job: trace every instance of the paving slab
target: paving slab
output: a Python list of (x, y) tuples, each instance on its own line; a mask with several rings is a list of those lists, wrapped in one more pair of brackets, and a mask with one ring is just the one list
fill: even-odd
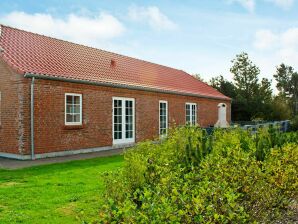
[(3, 158), (0, 157), (0, 169), (5, 169), (12, 170), (41, 165), (58, 163), (62, 163), (70, 161), (81, 160), (95, 158), (102, 157), (106, 157), (114, 155), (118, 155), (122, 153), (123, 153), (123, 149), (111, 149), (113, 150), (109, 150), (103, 151), (90, 153), (80, 154), (71, 155), (65, 156), (48, 158), (33, 160), (19, 160)]

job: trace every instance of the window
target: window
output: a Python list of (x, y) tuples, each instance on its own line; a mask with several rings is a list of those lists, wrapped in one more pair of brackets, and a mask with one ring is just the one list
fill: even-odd
[(186, 103), (186, 124), (195, 125), (197, 124), (197, 104), (193, 103)]
[(134, 99), (128, 98), (113, 97), (113, 142), (114, 144), (133, 143), (134, 141), (135, 135), (134, 131), (135, 127), (134, 125), (135, 121), (134, 113)]
[(68, 125), (81, 125), (82, 123), (82, 94), (78, 94), (66, 93), (65, 96), (65, 124)]
[(161, 135), (165, 135), (167, 134), (168, 122), (168, 105), (167, 101), (159, 101), (159, 134)]

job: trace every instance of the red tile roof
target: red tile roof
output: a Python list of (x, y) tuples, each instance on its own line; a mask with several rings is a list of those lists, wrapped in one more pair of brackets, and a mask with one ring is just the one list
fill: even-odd
[(78, 80), (101, 84), (108, 84), (122, 86), (143, 88), (149, 90), (173, 93), (184, 95), (193, 95), (213, 98), (230, 99), (206, 84), (196, 79), (184, 71), (129, 57), (61, 40), (1, 25), (0, 26), (1, 30), (0, 41), (0, 46), (3, 50), (1, 56), (7, 63), (22, 74), (35, 74), (50, 78), (59, 78), (69, 80)]

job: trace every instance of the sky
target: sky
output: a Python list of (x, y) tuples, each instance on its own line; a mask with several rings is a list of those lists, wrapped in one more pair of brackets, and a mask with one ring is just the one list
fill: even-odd
[(231, 81), (233, 77), (229, 70), (236, 55), (242, 52), (247, 52), (252, 61), (261, 69), (261, 77), (272, 79), (278, 64), (285, 63), (298, 70), (298, 0), (170, 0), (149, 1), (80, 0), (45, 0), (41, 1), (33, 0), (0, 0), (0, 23), (14, 27), (114, 52), (183, 70), (191, 74), (200, 74), (203, 79), (207, 81), (216, 76), (221, 75)]

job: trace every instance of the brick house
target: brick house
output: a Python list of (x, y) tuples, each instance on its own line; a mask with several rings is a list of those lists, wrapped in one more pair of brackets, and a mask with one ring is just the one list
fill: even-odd
[(230, 99), (211, 87), (183, 71), (133, 58), (40, 35), (1, 25), (0, 32), (0, 156), (18, 159), (29, 159), (105, 150), (127, 146), (148, 139), (153, 139), (166, 132), (167, 128), (187, 123), (198, 124), (203, 127), (214, 125), (218, 120), (219, 112), (218, 105), (224, 105), (226, 120), (230, 121)]

